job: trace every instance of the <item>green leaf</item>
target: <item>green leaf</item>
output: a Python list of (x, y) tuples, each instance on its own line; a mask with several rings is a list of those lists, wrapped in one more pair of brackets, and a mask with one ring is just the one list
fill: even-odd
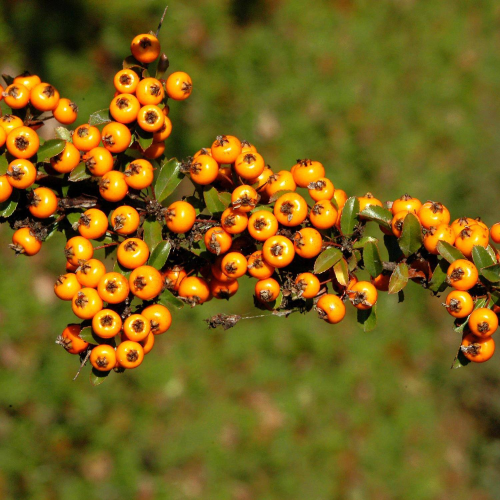
[(408, 213), (405, 218), (403, 224), (402, 236), (399, 239), (399, 245), (403, 253), (407, 257), (413, 254), (419, 250), (422, 245), (422, 229), (418, 218), (414, 214)]
[(351, 235), (354, 231), (355, 228), (358, 223), (357, 215), (359, 212), (359, 202), (358, 198), (353, 196), (348, 199), (345, 204), (342, 210), (341, 223), (341, 233), (346, 236)]
[(162, 239), (162, 228), (159, 222), (154, 219), (146, 219), (143, 226), (144, 232), (144, 240), (148, 246), (152, 253), (156, 247)]
[(159, 242), (152, 252), (149, 258), (148, 265), (149, 265), (159, 270), (165, 265), (169, 256), (171, 249), (171, 245), (170, 241), (163, 240)]
[(368, 205), (359, 215), (367, 220), (374, 221), (383, 226), (387, 228), (391, 228), (391, 224), (393, 216), (391, 212), (386, 208), (375, 205)]
[(399, 263), (393, 272), (390, 279), (388, 294), (396, 294), (405, 287), (408, 282), (409, 276), (409, 271), (408, 267), (406, 263)]
[(143, 67), (140, 62), (131, 55), (128, 55), (123, 61), (123, 69), (136, 69), (140, 72), (137, 74), (141, 74), (144, 68)]
[(82, 212), (78, 211), (79, 212), (73, 212), (67, 213), (66, 217), (69, 223), (72, 225), (79, 221), (81, 216)]
[(9, 162), (8, 161), (5, 153), (1, 155), (0, 156), (0, 175), (5, 175), (8, 169)]
[(428, 286), (429, 290), (436, 293), (444, 291), (448, 287), (447, 280), (447, 271), (449, 264), (444, 258), (439, 260), (438, 264), (434, 270), (433, 274)]
[(485, 248), (481, 246), (475, 245), (472, 251), (472, 255), (473, 261), (480, 273), (482, 274), (481, 270), (486, 267), (492, 266), (492, 265), (496, 264), (496, 259), (492, 258), (488, 252)]
[(362, 328), (364, 332), (369, 332), (376, 328), (377, 322), (377, 304), (375, 303), (373, 307), (369, 309), (365, 310), (357, 310), (357, 319), (358, 325)]
[(164, 161), (159, 169), (155, 171), (156, 177), (154, 186), (155, 188), (155, 193), (157, 201), (161, 203), (164, 200), (171, 194), (172, 194), (185, 176), (180, 171), (180, 163), (175, 158), (168, 161)]
[(105, 109), (103, 109), (95, 112), (90, 115), (89, 120), (89, 125), (94, 126), (104, 124), (113, 121), (112, 117), (110, 115), (109, 108)]
[(334, 266), (342, 257), (342, 253), (339, 249), (334, 247), (330, 247), (320, 253), (315, 262), (314, 267), (314, 273), (319, 274), (326, 271)]
[(439, 241), (437, 245), (437, 249), (440, 255), (445, 259), (451, 264), (458, 259), (465, 259), (464, 255), (457, 249), (448, 243), (443, 241)]
[(2, 77), (8, 87), (10, 85), (13, 83), (14, 79), (12, 76), (6, 74), (2, 74)]
[(363, 258), (365, 267), (372, 277), (377, 277), (381, 273), (383, 269), (381, 260), (378, 248), (376, 244), (372, 242), (368, 242), (364, 248)]
[(467, 359), (459, 346), (459, 348), (458, 352), (452, 364), (451, 369), (457, 369), (463, 367), (467, 365), (471, 362), (468, 358)]
[(171, 306), (172, 306), (178, 309), (184, 307), (184, 302), (179, 299), (173, 295), (171, 291), (167, 289), (166, 289), (160, 294), (158, 302), (166, 307)]
[(368, 243), (378, 243), (378, 239), (371, 236), (365, 236), (360, 239), (353, 244), (353, 248), (356, 249), (364, 248)]
[(384, 235), (383, 239), (384, 245), (388, 251), (389, 261), (396, 262), (400, 260), (403, 256), (398, 241), (396, 237), (392, 235)]
[(72, 142), (72, 134), (69, 130), (64, 127), (60, 126), (59, 126), (54, 129), (58, 138), (63, 140), (67, 142)]
[(52, 139), (47, 141), (39, 147), (37, 154), (38, 162), (44, 162), (49, 160), (63, 151), (66, 145), (66, 141), (61, 139)]
[(98, 345), (102, 344), (115, 345), (114, 338), (110, 338), (106, 339), (100, 337), (95, 334), (91, 326), (87, 326), (80, 331), (79, 336), (83, 340), (93, 345)]
[(73, 169), (69, 175), (68, 180), (72, 182), (77, 182), (85, 180), (91, 178), (91, 174), (88, 171), (86, 167), (85, 163), (82, 162)]
[(90, 375), (90, 382), (93, 386), (97, 386), (103, 383), (106, 378), (108, 377), (112, 370), (108, 371), (99, 371), (94, 368), (92, 368)]
[(19, 199), (19, 193), (16, 189), (11, 195), (10, 199), (0, 204), (0, 217), (7, 218), (11, 216), (14, 212), (17, 207)]
[[(454, 327), (454, 331), (460, 334), (463, 334), (466, 326), (467, 326), (470, 316), (466, 317), (468, 318), (461, 319), (457, 319), (455, 322)], [(479, 298), (481, 299), (477, 299), (474, 305), (474, 310), (484, 307), (486, 305), (487, 299), (485, 298)]]
[(137, 126), (135, 132), (137, 139), (138, 142), (140, 146), (143, 151), (147, 150), (151, 145), (153, 142), (153, 133), (144, 131), (141, 127)]
[(219, 214), (224, 211), (227, 207), (223, 204), (219, 198), (217, 190), (213, 187), (206, 186), (203, 191), (203, 196), (205, 201), (206, 207), (209, 212), (214, 215)]
[(358, 267), (358, 263), (362, 260), (362, 256), (360, 251), (355, 249), (352, 254), (350, 258), (348, 260), (348, 269), (351, 273), (352, 272)]
[(496, 255), (494, 250), (491, 245), (488, 245), (486, 248), (486, 249), (493, 260), (495, 262), (497, 262)]
[(347, 286), (349, 282), (349, 274), (347, 262), (346, 263), (345, 259), (341, 258), (340, 261), (335, 264), (333, 268), (337, 281), (343, 286)]
[(495, 283), (500, 281), (500, 264), (494, 264), (494, 265), (482, 268), (480, 271), (483, 276), (489, 281)]
[(271, 204), (275, 202), (282, 196), (285, 194), (293, 192), (294, 191), (288, 190), (281, 190), (279, 191), (278, 191), (271, 196), (268, 203)]
[(115, 272), (117, 272), (121, 274), (127, 278), (129, 278), (130, 275), (132, 271), (131, 269), (128, 269), (121, 265), (117, 260), (114, 265), (113, 270)]
[(231, 193), (227, 192), (218, 192), (218, 197), (220, 201), (224, 206), (226, 208), (228, 208), (230, 206), (231, 202)]

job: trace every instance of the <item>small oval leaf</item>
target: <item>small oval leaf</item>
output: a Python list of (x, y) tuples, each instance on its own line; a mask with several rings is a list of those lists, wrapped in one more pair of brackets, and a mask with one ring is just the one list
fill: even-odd
[(314, 273), (319, 274), (326, 271), (334, 266), (342, 257), (342, 253), (339, 249), (334, 247), (330, 247), (320, 253), (315, 262), (314, 267)]
[(378, 248), (376, 244), (372, 242), (368, 242), (364, 248), (363, 257), (364, 262), (366, 270), (368, 271), (373, 278), (377, 277), (381, 273), (383, 269), (381, 259)]
[(90, 381), (93, 386), (97, 386), (103, 383), (106, 378), (108, 377), (112, 370), (108, 371), (99, 371), (94, 368), (92, 368), (90, 375)]
[(472, 251), (472, 255), (473, 261), (481, 275), (481, 270), (486, 267), (492, 266), (496, 263), (496, 259), (492, 258), (487, 249), (481, 246), (475, 245)]
[(409, 271), (408, 267), (406, 263), (399, 263), (391, 275), (388, 293), (391, 294), (396, 294), (404, 288), (408, 282), (409, 276)]
[(393, 216), (390, 210), (386, 208), (375, 205), (369, 205), (359, 214), (364, 220), (374, 221), (383, 226), (387, 228), (391, 228), (391, 224)]
[(151, 253), (155, 250), (156, 246), (162, 241), (162, 228), (159, 222), (154, 219), (146, 219), (143, 226), (144, 232), (144, 240), (149, 248)]
[(355, 228), (358, 223), (358, 219), (357, 215), (360, 207), (358, 198), (353, 196), (348, 199), (345, 204), (342, 210), (341, 223), (341, 233), (346, 236), (351, 235), (354, 231)]
[(171, 249), (171, 245), (170, 241), (164, 240), (158, 243), (158, 244), (151, 254), (149, 258), (148, 265), (149, 265), (159, 270), (163, 268), (169, 256)]
[(55, 156), (62, 152), (66, 145), (66, 141), (61, 139), (52, 139), (47, 141), (39, 147), (37, 154), (38, 162), (44, 162), (48, 161)]
[(11, 195), (10, 199), (0, 204), (0, 217), (7, 218), (13, 214), (17, 207), (19, 199), (19, 193), (16, 189)]
[(399, 239), (399, 245), (403, 253), (407, 257), (413, 254), (419, 250), (422, 245), (422, 230), (419, 219), (413, 213), (408, 213), (405, 218), (403, 224), (403, 228), (401, 236)]
[(158, 202), (162, 202), (173, 192), (183, 179), (184, 175), (180, 171), (180, 163), (175, 158), (168, 161), (164, 161), (159, 169), (155, 171), (155, 177), (156, 177), (154, 185), (156, 198)]
[(158, 302), (166, 307), (171, 306), (172, 306), (178, 309), (184, 307), (184, 302), (179, 299), (173, 295), (171, 291), (167, 289), (166, 289), (160, 294)]
[(111, 117), (109, 112), (109, 108), (105, 109), (103, 109), (95, 112), (90, 115), (89, 120), (89, 125), (94, 126), (104, 124), (113, 121), (112, 117)]
[(210, 187), (206, 186), (203, 191), (203, 196), (205, 201), (206, 207), (209, 212), (214, 215), (219, 214), (224, 211), (227, 207), (222, 202), (219, 197), (218, 191), (214, 187)]
[(369, 332), (376, 328), (377, 322), (377, 304), (375, 303), (370, 309), (362, 310), (357, 309), (357, 321), (358, 325), (362, 328), (364, 332)]
[(77, 182), (85, 180), (91, 178), (91, 175), (87, 169), (85, 163), (81, 162), (75, 169), (73, 169), (69, 175), (68, 180), (72, 182)]
[(465, 258), (463, 254), (457, 249), (448, 243), (444, 241), (439, 241), (437, 245), (437, 249), (440, 255), (447, 261), (451, 264), (456, 260)]

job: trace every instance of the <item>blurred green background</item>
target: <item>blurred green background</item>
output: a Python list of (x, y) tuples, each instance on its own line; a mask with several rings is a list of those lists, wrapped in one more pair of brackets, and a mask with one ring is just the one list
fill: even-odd
[[(12, 231), (2, 227), (0, 254), (0, 498), (7, 500), (176, 499), (243, 500), (500, 499), (500, 371), (497, 361), (449, 371), (459, 340), (439, 300), (410, 283), (403, 305), (390, 295), (379, 300), (379, 328), (366, 335), (355, 326), (353, 310), (343, 324), (331, 327), (310, 316), (245, 320), (230, 332), (209, 332), (202, 320), (217, 312), (253, 312), (250, 282), (229, 302), (213, 301), (203, 307), (174, 313), (174, 326), (158, 342), (140, 369), (112, 377), (95, 389), (88, 382), (88, 369), (73, 383), (79, 359), (63, 352), (53, 341), (73, 317), (68, 304), (57, 302), (51, 286), (64, 267), (62, 235), (53, 238), (36, 258), (15, 258), (7, 248)], [(167, 147), (170, 155), (183, 157), (212, 142), (216, 135), (227, 132), (254, 142), (274, 169), (290, 168), (297, 158), (310, 157), (323, 161), (336, 186), (359, 196), (369, 190), (385, 201), (409, 192), (415, 197), (443, 201), (454, 215), (482, 216), (489, 225), (499, 220), (500, 104), (500, 4), (493, 0), (318, 0), (309, 3), (302, 0), (171, 0), (160, 39), (174, 70), (185, 70), (193, 76), (194, 90), (190, 100), (170, 106), (174, 130)], [(0, 70), (11, 73), (35, 71), (80, 105), (79, 123), (87, 121), (90, 112), (107, 107), (113, 93), (112, 79), (135, 34), (155, 29), (164, 6), (162, 1), (98, 0), (3, 0), (0, 4)]]

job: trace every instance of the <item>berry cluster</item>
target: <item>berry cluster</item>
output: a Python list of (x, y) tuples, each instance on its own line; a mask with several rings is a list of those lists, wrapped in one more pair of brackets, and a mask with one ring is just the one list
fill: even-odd
[[(491, 336), (498, 327), (500, 267), (498, 252), (489, 242), (500, 243), (500, 222), (488, 228), (481, 220), (463, 217), (451, 223), (450, 213), (441, 202), (423, 202), (408, 195), (384, 204), (370, 193), (356, 198), (335, 187), (319, 160), (301, 159), (289, 170), (272, 171), (254, 145), (230, 135), (218, 135), (213, 143), (182, 162), (165, 158), (165, 142), (172, 130), (167, 99), (184, 100), (192, 93), (192, 80), (185, 72), (176, 72), (163, 79), (169, 64), (154, 34), (143, 34), (133, 38), (130, 55), (114, 78), (115, 94), (109, 108), (92, 114), (89, 121), (72, 132), (60, 126), (56, 130), (57, 138), (40, 145), (35, 130), (45, 119), (36, 114), (47, 84), (39, 84), (34, 77), (17, 77), (3, 95), (14, 112), (0, 119), (0, 131), (7, 131), (6, 152), (0, 155), (0, 167), (8, 165), (0, 179), (0, 192), (9, 191), (0, 204), (0, 214), (14, 229), (12, 248), (19, 254), (33, 255), (40, 250), (41, 242), (58, 230), (66, 233), (66, 273), (59, 277), (54, 288), (58, 298), (69, 301), (81, 324), (70, 324), (56, 340), (69, 352), (92, 364), (92, 383), (100, 383), (108, 373), (138, 367), (154, 345), (156, 335), (166, 332), (172, 323), (169, 307), (196, 306), (213, 299), (229, 299), (238, 291), (239, 279), (246, 275), (255, 279), (255, 306), (281, 316), (315, 310), (320, 319), (335, 325), (344, 319), (348, 302), (357, 310), (358, 322), (366, 332), (376, 327), (378, 292), (402, 295), (410, 279), (437, 294), (452, 286), (444, 305), (455, 320), (454, 328), (463, 336), (455, 366), (488, 360), (496, 348)], [(62, 104), (54, 88), (50, 108), (61, 123), (72, 123), (76, 117), (74, 104)], [(242, 316), (218, 314), (208, 320), (210, 327), (231, 328)], [(367, 224), (374, 220), (383, 233), (381, 239), (364, 235)], [(17, 100), (29, 86), (31, 95), (20, 107)], [(154, 77), (149, 75), (150, 64), (158, 60)], [(191, 196), (175, 196), (180, 192), (192, 192)], [(15, 113), (23, 108), (23, 120)], [(36, 187), (22, 195), (19, 190)], [(105, 254), (96, 259), (96, 250)], [(20, 91), (8, 90), (15, 84)]]

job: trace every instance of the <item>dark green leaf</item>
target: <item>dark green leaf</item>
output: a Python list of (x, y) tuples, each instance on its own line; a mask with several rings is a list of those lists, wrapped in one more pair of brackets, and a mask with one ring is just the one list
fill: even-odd
[(400, 260), (403, 256), (396, 236), (384, 235), (383, 240), (384, 240), (384, 244), (388, 252), (390, 262), (396, 262)]
[(371, 331), (376, 328), (377, 322), (377, 303), (372, 308), (365, 310), (357, 310), (357, 319), (358, 325), (362, 328), (365, 333)]
[(162, 228), (159, 222), (154, 219), (146, 219), (143, 226), (144, 232), (144, 240), (148, 246), (152, 253), (160, 241), (162, 241)]
[(90, 381), (93, 386), (97, 386), (103, 383), (104, 381), (108, 376), (111, 372), (113, 370), (107, 371), (99, 371), (94, 368), (92, 368), (90, 375)]
[(372, 242), (368, 242), (365, 246), (363, 256), (364, 264), (366, 269), (370, 274), (374, 278), (380, 274), (383, 269), (381, 260), (378, 248), (376, 244)]
[(481, 246), (475, 245), (472, 251), (472, 256), (474, 263), (481, 274), (482, 274), (481, 269), (487, 267), (491, 266), (496, 263), (496, 259), (492, 258), (488, 252), (485, 248)]
[(333, 267), (342, 257), (342, 253), (339, 249), (334, 247), (328, 248), (318, 255), (314, 265), (314, 273), (317, 274), (324, 272)]
[(63, 140), (67, 142), (72, 142), (72, 134), (69, 130), (64, 127), (60, 126), (59, 126), (54, 129), (58, 138)]
[(179, 299), (172, 294), (168, 289), (166, 289), (160, 294), (158, 302), (166, 307), (171, 306), (172, 306), (178, 309), (184, 307), (184, 302)]
[(161, 203), (164, 200), (173, 192), (185, 176), (180, 171), (180, 167), (181, 163), (174, 159), (168, 161), (164, 161), (161, 166), (160, 169), (155, 171), (156, 178), (154, 186), (155, 188), (155, 193), (157, 201)]
[(137, 126), (135, 132), (138, 141), (140, 146), (143, 151), (147, 150), (151, 145), (153, 142), (153, 133), (144, 131), (141, 127)]
[(5, 153), (1, 155), (0, 156), (0, 175), (5, 175), (8, 169), (9, 162), (8, 161)]
[(206, 186), (203, 191), (203, 195), (205, 202), (207, 210), (212, 214), (219, 214), (224, 211), (228, 207), (223, 204), (219, 198), (217, 190), (213, 187)]
[(140, 62), (131, 55), (128, 55), (123, 61), (123, 69), (134, 69), (134, 72), (137, 68), (138, 74), (141, 74), (144, 68), (142, 66)]
[(352, 234), (358, 222), (357, 214), (359, 213), (359, 202), (358, 198), (353, 196), (348, 199), (345, 204), (342, 210), (341, 223), (341, 231), (343, 235), (347, 236)]
[(149, 258), (148, 265), (149, 265), (159, 270), (165, 265), (169, 256), (171, 249), (171, 242), (163, 240), (159, 242), (157, 246), (154, 249)]
[(494, 265), (482, 268), (480, 271), (483, 276), (489, 281), (495, 283), (500, 281), (500, 264), (494, 264)]
[(409, 271), (408, 267), (406, 263), (399, 263), (393, 272), (390, 279), (388, 294), (396, 294), (405, 287), (408, 282), (409, 276)]
[(422, 245), (422, 229), (418, 218), (414, 214), (408, 213), (405, 218), (403, 224), (402, 236), (399, 239), (399, 244), (403, 254), (407, 257), (418, 251)]
[(81, 162), (69, 175), (68, 180), (72, 182), (77, 182), (85, 180), (91, 178), (91, 175), (87, 169), (85, 163)]
[(62, 152), (66, 145), (65, 140), (59, 139), (52, 139), (47, 141), (39, 147), (37, 154), (38, 160), (40, 162), (48, 161), (55, 156)]
[(349, 282), (349, 274), (348, 267), (347, 263), (343, 257), (333, 266), (334, 273), (338, 282), (343, 286), (347, 286)]
[(13, 83), (14, 79), (12, 76), (6, 74), (2, 74), (2, 77), (8, 87), (10, 85)]
[(458, 351), (458, 352), (452, 364), (451, 369), (457, 369), (465, 366), (469, 364), (471, 361), (467, 358), (465, 356), (460, 347)]
[(432, 277), (429, 283), (429, 290), (436, 293), (444, 291), (448, 287), (447, 280), (447, 271), (449, 264), (444, 258), (439, 260), (438, 264), (434, 270)]
[(371, 243), (378, 243), (378, 239), (371, 236), (365, 236), (360, 239), (353, 244), (353, 248), (356, 249), (364, 248), (366, 244)]
[(111, 122), (113, 120), (109, 112), (109, 108), (105, 109), (103, 109), (95, 112), (90, 115), (88, 125), (95, 126)]
[(374, 221), (383, 226), (387, 228), (391, 228), (391, 224), (393, 216), (391, 212), (386, 208), (375, 205), (368, 205), (359, 215), (363, 218), (367, 220)]
[(81, 339), (93, 345), (107, 344), (111, 345), (115, 345), (114, 338), (109, 339), (105, 339), (98, 336), (94, 333), (91, 326), (87, 326), (80, 331), (79, 336)]
[(456, 260), (465, 258), (463, 254), (457, 249), (448, 243), (443, 241), (439, 241), (437, 245), (437, 249), (440, 255), (445, 259), (451, 264)]
[(10, 199), (0, 204), (0, 217), (7, 218), (12, 215), (17, 207), (19, 199), (19, 193), (16, 189), (11, 195)]

